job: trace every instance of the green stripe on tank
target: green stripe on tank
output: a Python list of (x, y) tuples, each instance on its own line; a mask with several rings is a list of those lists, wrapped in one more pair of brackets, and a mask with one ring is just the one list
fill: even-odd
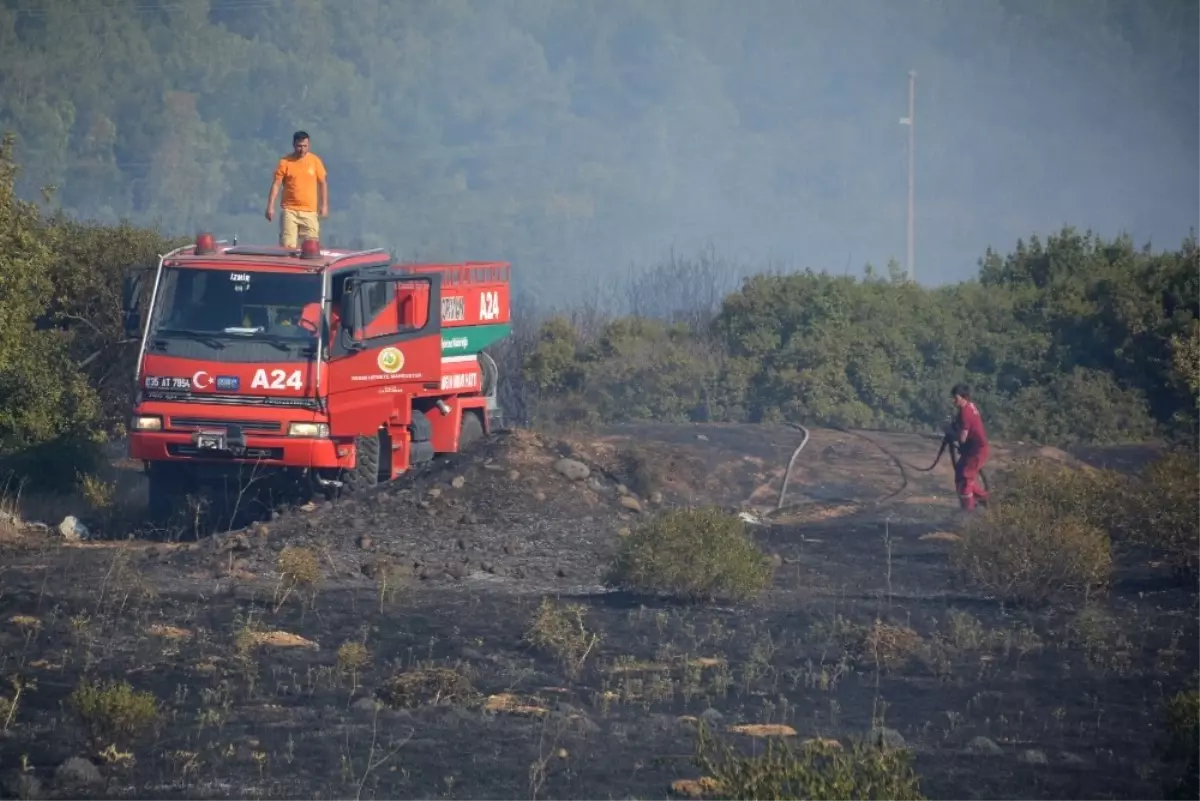
[(442, 328), (442, 350), (443, 356), (477, 353), (488, 346), (510, 334), (511, 330), (511, 324), (467, 326), (447, 329)]

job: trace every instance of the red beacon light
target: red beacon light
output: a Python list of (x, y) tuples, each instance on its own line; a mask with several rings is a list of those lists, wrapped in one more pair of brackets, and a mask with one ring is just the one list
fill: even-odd
[(305, 239), (301, 246), (300, 253), (300, 257), (304, 259), (319, 259), (321, 256), (321, 246), (319, 240), (313, 239)]
[(196, 238), (194, 253), (197, 255), (213, 255), (216, 251), (216, 245), (214, 236), (210, 233), (199, 233)]

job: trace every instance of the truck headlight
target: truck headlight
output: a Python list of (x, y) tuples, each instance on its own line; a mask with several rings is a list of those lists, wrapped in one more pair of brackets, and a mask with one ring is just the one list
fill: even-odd
[(137, 431), (157, 431), (162, 429), (162, 417), (155, 415), (149, 415), (147, 416), (135, 416), (133, 419), (133, 428)]
[(288, 435), (294, 437), (317, 438), (327, 438), (329, 435), (329, 429), (328, 424), (324, 423), (298, 422), (289, 423)]

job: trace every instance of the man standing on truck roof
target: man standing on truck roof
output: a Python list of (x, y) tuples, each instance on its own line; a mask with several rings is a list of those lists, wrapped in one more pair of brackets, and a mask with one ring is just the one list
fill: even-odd
[(282, 184), (283, 192), (279, 244), (287, 248), (298, 248), (301, 235), (305, 239), (319, 239), (319, 217), (328, 217), (328, 194), (326, 169), (321, 159), (311, 151), (309, 135), (304, 131), (296, 131), (293, 136), (293, 153), (281, 158), (275, 172), (265, 214), (267, 221), (273, 220), (275, 202)]
[(977, 500), (982, 506), (987, 507), (988, 494), (979, 483), (979, 474), (989, 455), (989, 446), (986, 432), (979, 410), (972, 401), (969, 385), (960, 382), (951, 389), (951, 395), (958, 412), (944, 433), (958, 445), (959, 456), (955, 472), (955, 482), (962, 510), (974, 511)]

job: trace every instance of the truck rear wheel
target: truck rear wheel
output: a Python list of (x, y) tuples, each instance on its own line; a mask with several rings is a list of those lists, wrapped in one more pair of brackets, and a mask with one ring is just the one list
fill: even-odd
[(484, 432), (481, 420), (478, 414), (472, 410), (467, 410), (462, 412), (462, 420), (459, 438), (459, 452), (468, 446), (483, 438)]

